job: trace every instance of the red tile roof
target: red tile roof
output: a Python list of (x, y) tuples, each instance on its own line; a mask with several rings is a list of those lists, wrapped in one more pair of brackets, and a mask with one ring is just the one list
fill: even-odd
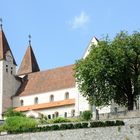
[(66, 99), (68, 100), (58, 101), (48, 103), (36, 104), (35, 105), (23, 106), (16, 108), (14, 109), (17, 111), (21, 111), (22, 112), (30, 110), (34, 110), (45, 109), (51, 108), (64, 106), (73, 105), (75, 104), (75, 99)]
[(19, 96), (24, 96), (36, 94), (41, 93), (53, 91), (74, 87), (75, 87), (75, 83), (74, 72), (73, 67), (74, 69), (74, 65), (70, 65), (68, 66), (62, 67), (49, 70), (45, 71), (32, 73), (27, 75), (24, 79), (25, 79), (18, 91), (16, 95)]
[(34, 54), (33, 50), (31, 46), (31, 45), (30, 43), (27, 49), (21, 64), (17, 73), (17, 75), (24, 75), (35, 72), (40, 71), (37, 61)]

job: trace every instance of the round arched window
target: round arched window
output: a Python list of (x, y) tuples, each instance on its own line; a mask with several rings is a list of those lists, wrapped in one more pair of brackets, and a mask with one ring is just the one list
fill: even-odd
[(50, 95), (50, 102), (53, 102), (54, 100), (54, 95)]
[(34, 104), (38, 104), (38, 97), (35, 97), (34, 100)]
[(69, 92), (66, 92), (65, 95), (65, 99), (69, 99)]
[(23, 106), (24, 105), (24, 101), (22, 100), (20, 100), (20, 105)]

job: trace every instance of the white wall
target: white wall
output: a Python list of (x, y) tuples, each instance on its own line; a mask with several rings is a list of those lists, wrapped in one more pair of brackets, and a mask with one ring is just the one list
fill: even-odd
[(50, 115), (54, 114), (55, 111), (59, 112), (60, 116), (64, 116), (64, 112), (68, 112), (67, 113), (70, 118), (71, 114), (71, 110), (73, 109), (75, 110), (75, 114), (77, 117), (80, 113), (80, 111), (89, 110), (89, 105), (87, 100), (81, 95), (80, 94), (77, 88), (74, 87), (74, 88), (63, 89), (61, 90), (44, 93), (42, 93), (26, 96), (22, 96), (14, 97), (13, 100), (13, 107), (19, 107), (20, 105), (20, 100), (23, 100), (24, 102), (24, 106), (33, 105), (34, 105), (34, 101), (35, 97), (38, 97), (38, 102), (39, 100), (38, 104), (45, 103), (49, 103), (50, 101), (50, 96), (53, 95), (54, 95), (54, 101), (61, 101), (65, 99), (65, 93), (68, 92), (69, 92), (69, 99), (73, 99), (74, 97), (75, 101), (75, 105), (72, 105), (60, 107), (49, 108), (45, 110), (39, 110), (37, 111), (43, 113), (48, 114), (52, 114)]

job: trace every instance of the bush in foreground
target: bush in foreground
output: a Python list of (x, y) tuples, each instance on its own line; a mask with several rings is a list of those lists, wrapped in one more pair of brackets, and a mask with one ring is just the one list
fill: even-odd
[(92, 116), (92, 112), (88, 110), (84, 111), (83, 111), (81, 115), (81, 119), (85, 121), (87, 121), (91, 120)]
[(12, 117), (8, 117), (5, 122), (3, 126), (3, 128), (9, 132), (16, 133), (33, 131), (30, 129), (34, 129), (37, 124), (37, 121), (31, 118), (24, 117), (18, 116), (14, 116)]
[[(87, 123), (89, 122), (73, 123), (69, 123), (57, 125), (56, 124), (52, 125), (49, 126), (49, 125), (41, 127), (42, 126), (38, 127), (37, 128), (36, 121), (30, 118), (20, 117), (13, 117), (9, 118), (6, 122), (4, 126), (5, 130), (6, 130), (10, 133), (12, 134), (16, 133), (31, 132), (35, 132), (52, 131), (61, 130), (74, 129), (91, 128), (98, 127), (102, 127), (117, 126), (124, 125), (124, 122), (122, 121), (108, 121), (104, 122), (100, 121), (94, 122)], [(1, 130), (3, 130), (2, 128)]]
[(48, 121), (50, 123), (58, 123), (71, 122), (70, 120), (66, 118), (58, 117), (59, 118), (55, 118)]

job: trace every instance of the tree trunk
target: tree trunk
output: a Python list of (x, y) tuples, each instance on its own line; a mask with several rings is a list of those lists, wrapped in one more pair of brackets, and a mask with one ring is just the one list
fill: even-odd
[(134, 99), (133, 95), (130, 95), (128, 98), (128, 110), (133, 110), (134, 106)]

